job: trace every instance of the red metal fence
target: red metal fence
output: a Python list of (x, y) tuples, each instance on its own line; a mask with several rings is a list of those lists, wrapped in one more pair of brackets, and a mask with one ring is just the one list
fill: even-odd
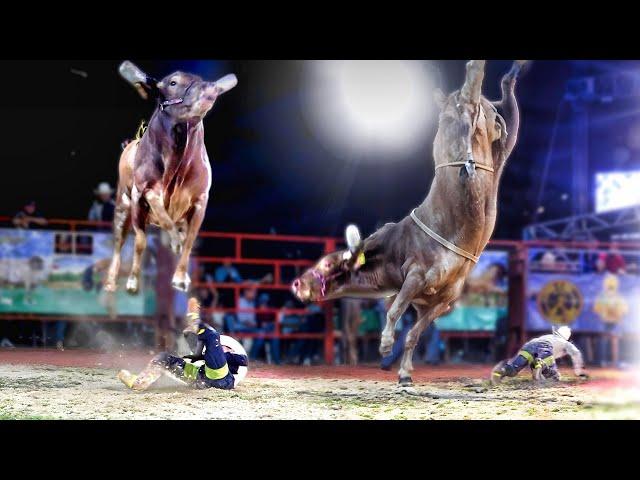
[[(327, 364), (332, 364), (334, 359), (334, 345), (337, 336), (333, 324), (333, 302), (324, 302), (325, 324), (325, 332), (309, 333), (282, 333), (278, 315), (289, 314), (309, 314), (308, 309), (261, 308), (241, 309), (237, 308), (240, 292), (246, 288), (257, 288), (261, 290), (290, 290), (290, 285), (282, 281), (282, 267), (307, 268), (318, 258), (291, 259), (275, 258), (257, 258), (244, 255), (244, 248), (247, 242), (283, 242), (291, 245), (308, 244), (318, 244), (325, 253), (333, 251), (342, 243), (342, 239), (309, 236), (211, 232), (203, 231), (199, 233), (201, 239), (216, 239), (231, 242), (233, 254), (224, 256), (194, 256), (193, 260), (196, 264), (219, 264), (230, 262), (235, 265), (248, 265), (268, 267), (272, 268), (273, 282), (257, 284), (253, 282), (229, 283), (208, 282), (210, 286), (220, 289), (234, 290), (235, 307), (215, 307), (204, 311), (230, 313), (252, 312), (272, 315), (274, 320), (274, 331), (267, 333), (234, 333), (234, 336), (249, 338), (254, 337), (288, 339), (316, 339), (324, 342), (324, 357)], [(528, 247), (552, 247), (597, 249), (608, 248), (611, 244), (600, 242), (515, 241), (503, 240), (491, 240), (489, 248), (507, 249), (510, 253), (509, 268), (509, 350), (514, 351), (524, 340), (525, 335), (524, 326), (526, 311), (526, 292), (528, 265)], [(52, 219), (47, 221), (49, 227), (63, 228), (73, 234), (99, 227), (109, 226), (109, 223), (80, 220)], [(0, 314), (0, 319), (24, 319), (46, 321), (61, 319), (60, 315), (53, 316), (32, 314)], [(493, 332), (444, 332), (440, 334), (445, 338), (485, 338), (493, 336)], [(618, 248), (640, 249), (640, 243), (616, 243)], [(81, 316), (77, 320), (109, 321), (109, 318)], [(0, 215), (0, 224), (7, 224), (12, 218)], [(194, 286), (204, 285), (208, 283), (196, 280)], [(136, 320), (148, 323), (150, 319), (140, 318)], [(64, 319), (74, 320), (74, 316), (68, 316)]]

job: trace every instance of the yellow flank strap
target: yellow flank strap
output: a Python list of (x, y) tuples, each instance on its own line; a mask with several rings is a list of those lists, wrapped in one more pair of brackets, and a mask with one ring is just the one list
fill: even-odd
[(205, 332), (205, 329), (200, 329), (197, 333), (197, 335), (200, 335)]
[(543, 359), (542, 358), (542, 362), (549, 366), (553, 365), (555, 363), (555, 359), (553, 355), (551, 355), (547, 357)]
[(211, 369), (205, 365), (205, 373), (206, 377), (212, 380), (217, 380), (226, 377), (229, 372), (228, 364), (224, 363), (226, 364), (222, 367), (217, 369)]
[(500, 377), (502, 376), (502, 374), (498, 372), (493, 372), (493, 376)]
[(517, 354), (523, 356), (528, 362), (528, 364), (530, 364), (534, 361), (534, 357), (528, 352), (524, 350), (522, 350)]
[(410, 214), (413, 221), (427, 234), (443, 246), (448, 249), (470, 260), (475, 263), (478, 263), (479, 257), (459, 247), (445, 239), (425, 225), (425, 224), (418, 219), (415, 213), (415, 208)]

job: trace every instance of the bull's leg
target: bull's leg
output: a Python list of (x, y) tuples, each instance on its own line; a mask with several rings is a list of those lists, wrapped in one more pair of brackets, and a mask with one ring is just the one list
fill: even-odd
[(113, 224), (113, 235), (114, 249), (112, 258), (107, 275), (104, 288), (105, 292), (115, 292), (116, 288), (117, 280), (121, 262), (121, 251), (126, 239), (130, 225), (130, 204), (126, 204), (122, 198), (118, 198), (118, 202), (115, 209)]
[(434, 308), (430, 308), (419, 305), (415, 306), (418, 315), (418, 319), (416, 323), (408, 333), (405, 342), (404, 351), (399, 370), (399, 382), (401, 386), (408, 386), (412, 385), (411, 373), (413, 370), (413, 364), (412, 360), (415, 348), (421, 335), (431, 322), (450, 309), (449, 304), (440, 304)]
[(391, 351), (394, 341), (394, 332), (396, 323), (408, 307), (417, 294), (421, 292), (424, 288), (424, 276), (420, 268), (415, 268), (410, 271), (387, 313), (387, 318), (385, 326), (381, 335), (381, 341), (379, 350), (382, 356), (387, 356)]
[(509, 72), (503, 76), (501, 83), (502, 97), (500, 101), (493, 103), (498, 108), (505, 121), (507, 130), (506, 155), (509, 156), (516, 143), (519, 126), (519, 110), (515, 93), (515, 87), (518, 76), (525, 62), (517, 59), (513, 64)]
[(203, 221), (208, 200), (208, 195), (204, 194), (193, 204), (191, 217), (188, 223), (184, 244), (181, 255), (172, 280), (172, 285), (175, 289), (186, 292), (189, 290), (191, 281), (188, 274), (189, 257), (194, 243), (196, 239)]
[(475, 105), (479, 104), (481, 94), (482, 84), (484, 77), (485, 60), (472, 60), (467, 63), (465, 81), (461, 89), (460, 94), (463, 99)]
[(139, 280), (143, 253), (146, 247), (146, 238), (145, 229), (148, 212), (147, 208), (138, 201), (132, 205), (132, 222), (135, 234), (134, 252), (131, 269), (126, 285), (126, 290), (132, 294), (136, 294), (139, 289)]
[(178, 255), (182, 252), (182, 244), (178, 228), (177, 227), (167, 212), (164, 206), (164, 201), (161, 193), (154, 189), (152, 189), (145, 192), (144, 197), (148, 203), (151, 210), (156, 219), (158, 220), (159, 226), (169, 234), (171, 248), (174, 253)]

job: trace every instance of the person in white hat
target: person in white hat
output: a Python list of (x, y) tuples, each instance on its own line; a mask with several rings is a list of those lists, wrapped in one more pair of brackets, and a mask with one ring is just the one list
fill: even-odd
[[(92, 221), (109, 222), (113, 221), (115, 207), (115, 203), (112, 197), (114, 191), (108, 182), (101, 182), (94, 191), (96, 198), (93, 203), (89, 212), (88, 220)], [(109, 227), (104, 227), (100, 229), (109, 229)]]
[(505, 377), (515, 377), (526, 365), (530, 366), (534, 381), (538, 381), (543, 378), (559, 380), (560, 378), (556, 363), (556, 359), (569, 355), (571, 357), (575, 375), (584, 378), (589, 378), (583, 368), (583, 359), (580, 350), (569, 341), (571, 330), (568, 326), (561, 326), (551, 334), (544, 335), (533, 339), (525, 343), (517, 355), (508, 361), (503, 361), (497, 364), (492, 371), (491, 382), (496, 385)]

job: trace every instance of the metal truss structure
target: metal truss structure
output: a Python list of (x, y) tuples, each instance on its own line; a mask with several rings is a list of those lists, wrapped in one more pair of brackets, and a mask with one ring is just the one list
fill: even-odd
[(628, 232), (630, 228), (635, 227), (640, 231), (640, 205), (621, 209), (598, 213), (583, 214), (529, 225), (523, 229), (523, 240), (594, 240), (605, 241), (610, 240), (613, 235), (622, 231)]

